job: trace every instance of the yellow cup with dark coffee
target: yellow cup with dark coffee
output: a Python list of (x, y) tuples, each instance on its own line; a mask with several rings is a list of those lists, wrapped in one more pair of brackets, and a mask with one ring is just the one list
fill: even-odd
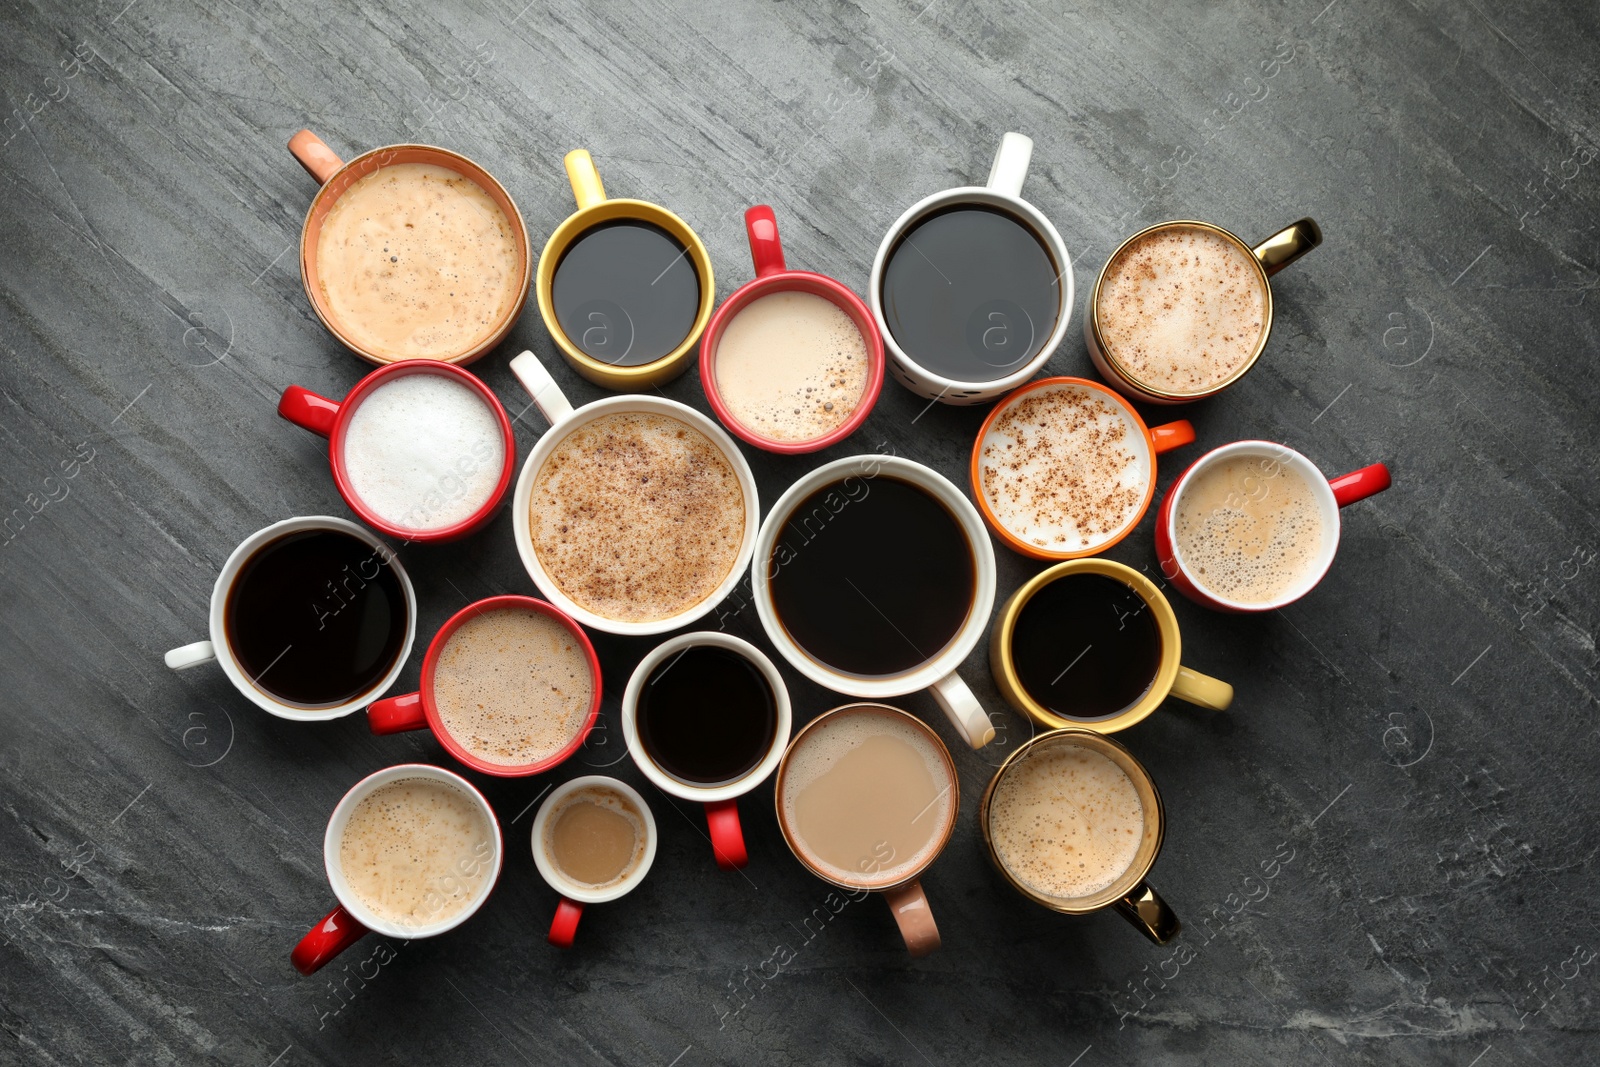
[(607, 389), (637, 391), (665, 382), (685, 370), (712, 312), (715, 290), (711, 262), (703, 242), (683, 220), (667, 209), (642, 200), (608, 198), (588, 150), (568, 152), (564, 162), (578, 207), (551, 235), (540, 258), (535, 281), (536, 298), (547, 329), (568, 363), (587, 379)]

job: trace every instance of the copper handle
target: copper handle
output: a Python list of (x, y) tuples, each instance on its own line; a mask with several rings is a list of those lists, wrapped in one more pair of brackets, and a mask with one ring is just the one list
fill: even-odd
[(926, 956), (941, 946), (940, 936), (920, 883), (914, 880), (884, 892), (884, 896), (898, 925), (908, 951), (912, 957)]
[(1322, 243), (1322, 233), (1317, 223), (1311, 218), (1302, 218), (1251, 249), (1269, 277), (1295, 261)]
[(302, 129), (289, 139), (288, 148), (309, 174), (320, 184), (326, 184), (343, 166), (343, 161), (318, 137), (308, 129)]

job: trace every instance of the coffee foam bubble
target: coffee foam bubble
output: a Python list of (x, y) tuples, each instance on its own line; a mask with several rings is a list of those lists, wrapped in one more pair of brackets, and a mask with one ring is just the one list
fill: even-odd
[[(600, 890), (611, 888), (631, 878), (639, 868), (648, 849), (648, 828), (642, 815), (630, 798), (614, 789), (602, 786), (585, 786), (563, 797), (545, 820), (542, 841), (545, 856), (553, 868), (575, 884), (589, 889)], [(619, 873), (603, 883), (588, 883), (568, 874), (563, 868), (556, 855), (554, 837), (561, 820), (574, 806), (585, 803), (592, 804), (620, 816), (628, 822), (634, 833), (634, 848), (630, 858)]]
[(999, 524), (1022, 541), (1046, 551), (1079, 552), (1105, 544), (1137, 518), (1146, 499), (1151, 473), (1151, 455), (1141, 429), (1121, 405), (1094, 389), (1068, 383), (1034, 389), (1002, 408), (984, 439), (979, 462), (981, 491)]
[(605, 618), (629, 622), (655, 621), (683, 613), (710, 596), (730, 573), (738, 557), (745, 533), (745, 497), (737, 472), (720, 447), (700, 431), (673, 417), (647, 412), (616, 412), (599, 416), (569, 432), (540, 466), (530, 496), (530, 537), (539, 562), (558, 587), (578, 605)]
[(345, 430), (342, 446), (344, 468), (356, 496), (383, 520), (399, 527), (421, 530), (443, 529), (466, 520), (483, 507), (497, 487), (506, 460), (502, 430), (494, 412), (472, 388), (439, 373), (410, 373), (386, 380), (360, 401)]
[(433, 696), (446, 731), (474, 756), (500, 766), (527, 766), (554, 756), (572, 742), (587, 719), (595, 684), (585, 650), (569, 628), (541, 612), (519, 608), (500, 608), (468, 618), (446, 639), (433, 673)]
[(354, 807), (345, 825), (339, 847), (340, 870), (350, 891), (358, 901), (383, 920), (405, 927), (425, 927), (454, 918), (486, 894), (494, 868), (495, 832), (479, 805), (456, 785), (429, 777), (395, 779), (372, 790)]
[(1145, 836), (1145, 812), (1137, 788), (1124, 770), (1108, 756), (1079, 746), (1058, 743), (1030, 751), (1007, 769), (991, 796), (988, 812), (989, 836), (1003, 865), (1017, 879), (1043, 895), (1068, 900), (1093, 896), (1112, 886), (1136, 860)]
[[(790, 828), (790, 839), (807, 861), (839, 881), (865, 886), (893, 885), (924, 864), (941, 843), (944, 825), (953, 820), (952, 789), (942, 786), (952, 779), (942, 755), (921, 729), (895, 715), (862, 710), (837, 715), (809, 731), (786, 759), (779, 802), (783, 823)], [(803, 792), (836, 765), (840, 759), (870, 739), (886, 736), (905, 743), (924, 761), (930, 777), (940, 791), (921, 818), (937, 829), (926, 846), (890, 867), (880, 867), (867, 876), (859, 869), (842, 868), (818, 856), (794, 830), (798, 825), (797, 801)]]
[(864, 393), (869, 367), (866, 344), (852, 319), (832, 301), (811, 293), (787, 290), (759, 297), (737, 313), (724, 329), (715, 350), (714, 375), (718, 394), (736, 421), (743, 427), (769, 439), (786, 442), (814, 440), (842, 426), (853, 415)]
[(1269, 603), (1281, 599), (1306, 581), (1323, 556), (1327, 536), (1320, 506), (1309, 484), (1294, 466), (1270, 457), (1232, 456), (1211, 463), (1188, 479), (1173, 512), (1178, 552), (1187, 572), (1202, 588), (1224, 599), (1244, 603)]
[(1212, 230), (1191, 226), (1165, 226), (1123, 248), (1103, 272), (1096, 309), (1100, 332), (1114, 358), (1138, 381), (1162, 391), (1177, 394), (1202, 393), (1218, 385), (1244, 366), (1254, 353), (1267, 320), (1266, 292), (1252, 253)]

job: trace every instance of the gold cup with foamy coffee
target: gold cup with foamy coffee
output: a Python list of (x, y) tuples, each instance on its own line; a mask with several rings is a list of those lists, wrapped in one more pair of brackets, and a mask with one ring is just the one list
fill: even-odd
[(1217, 394), (1244, 376), (1263, 352), (1272, 324), (1273, 298), (1269, 277), (1321, 244), (1321, 230), (1311, 218), (1296, 221), (1254, 248), (1226, 229), (1210, 223), (1182, 220), (1158, 224), (1133, 235), (1112, 253), (1091, 290), (1084, 320), (1084, 334), (1091, 358), (1108, 383), (1133, 400), (1158, 404), (1187, 403)]
[(1018, 749), (997, 772), (981, 798), (979, 821), (990, 856), (1000, 872), (1019, 892), (1047, 908), (1073, 915), (1112, 907), (1155, 943), (1165, 943), (1181, 929), (1177, 917), (1145, 879), (1160, 850), (1164, 834), (1164, 809), (1155, 784), (1141, 764), (1117, 742), (1088, 730), (1064, 729), (1037, 735)]

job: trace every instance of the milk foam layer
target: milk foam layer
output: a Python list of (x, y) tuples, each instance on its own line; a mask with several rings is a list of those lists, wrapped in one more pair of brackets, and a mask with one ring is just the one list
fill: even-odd
[(518, 294), (519, 247), (510, 221), (490, 196), (472, 180), (450, 169), (430, 164), (404, 163), (381, 167), (353, 183), (336, 201), (323, 220), (317, 246), (317, 272), (326, 304), (339, 330), (363, 349), (390, 358), (448, 358), (468, 352), (493, 332), (509, 312)]
[(352, 895), (378, 917), (403, 927), (423, 927), (453, 919), (486, 894), (494, 870), (495, 832), (480, 807), (459, 788), (434, 778), (403, 778), (379, 786), (361, 800), (349, 816), (339, 848), (340, 869)]
[(530, 534), (535, 553), (549, 577), (573, 602), (607, 619), (632, 622), (655, 621), (685, 612), (712, 594), (733, 569), (745, 535), (745, 499), (738, 475), (720, 447), (698, 430), (672, 417), (646, 412), (621, 412), (602, 415), (568, 433), (541, 465), (530, 494)]
[(838, 881), (861, 886), (894, 885), (928, 862), (955, 816), (952, 783), (944, 758), (923, 730), (895, 715), (863, 710), (839, 714), (809, 731), (786, 759), (779, 805), (792, 842), (810, 863)]
[[(571, 881), (588, 889), (607, 889), (623, 883), (637, 871), (648, 849), (648, 828), (642, 816), (630, 798), (613, 789), (600, 786), (588, 786), (574, 791), (561, 799), (544, 823), (543, 844), (546, 857), (554, 868)], [(572, 828), (564, 824), (569, 817), (592, 818), (593, 812), (584, 811), (586, 804), (625, 821), (633, 835), (632, 848), (620, 865), (614, 865), (614, 873), (597, 881), (586, 880), (563, 863), (562, 849), (558, 845)], [(596, 857), (584, 854), (595, 842), (579, 840), (566, 840), (565, 844), (579, 854), (572, 857), (576, 866), (592, 863)]]
[(990, 427), (980, 454), (980, 487), (998, 523), (1022, 541), (1047, 551), (1079, 552), (1103, 545), (1137, 519), (1146, 500), (1151, 473), (1150, 449), (1141, 430), (1122, 406), (1098, 391), (1071, 383), (1034, 389), (1003, 408)]
[(1100, 331), (1114, 358), (1139, 382), (1170, 394), (1202, 393), (1222, 383), (1252, 358), (1266, 323), (1266, 291), (1251, 253), (1215, 231), (1191, 226), (1168, 226), (1152, 232), (1125, 247), (1105, 269), (1096, 306)]
[(586, 721), (595, 685), (585, 649), (563, 624), (537, 611), (509, 608), (486, 611), (465, 621), (450, 636), (441, 651), (433, 676), (433, 695), (445, 730), (474, 756), (500, 766), (526, 766), (548, 759), (570, 745)]
[(1271, 603), (1291, 593), (1314, 572), (1324, 552), (1326, 534), (1317, 497), (1296, 467), (1271, 457), (1231, 456), (1210, 463), (1187, 481), (1175, 508), (1174, 524), (1179, 554), (1188, 572), (1201, 587), (1223, 599), (1247, 603)]
[(1145, 812), (1137, 790), (1129, 776), (1109, 757), (1086, 748), (1059, 743), (1032, 750), (1009, 767), (991, 795), (988, 819), (990, 837), (1000, 861), (1015, 878), (1043, 895), (1069, 900), (1091, 896), (1111, 887), (1134, 863), (1144, 839)]
[(718, 394), (737, 422), (758, 435), (784, 442), (814, 440), (842, 426), (855, 411), (863, 395), (868, 372), (867, 346), (853, 320), (833, 302), (812, 293), (789, 291), (763, 295), (738, 312), (723, 330), (715, 352), (715, 378)]
[(383, 520), (406, 529), (425, 530), (442, 529), (467, 520), (487, 503), (499, 482), (506, 459), (503, 434), (494, 412), (472, 388), (441, 374), (413, 372), (386, 380), (362, 400), (347, 424), (342, 447), (345, 471), (357, 497)]

